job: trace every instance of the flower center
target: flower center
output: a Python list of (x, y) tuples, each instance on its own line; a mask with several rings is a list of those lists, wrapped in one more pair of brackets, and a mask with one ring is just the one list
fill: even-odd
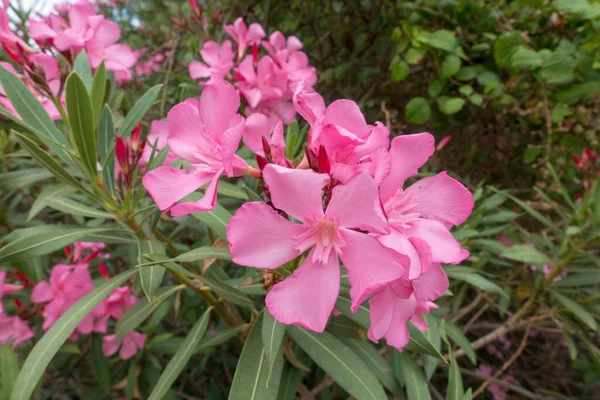
[(420, 217), (420, 213), (411, 212), (416, 204), (412, 196), (408, 195), (401, 188), (395, 195), (387, 200), (384, 205), (384, 208), (388, 218), (389, 223), (397, 229), (403, 230), (409, 228), (411, 222)]
[(332, 249), (339, 253), (345, 244), (338, 231), (336, 220), (326, 217), (319, 218), (307, 218), (303, 226), (305, 228), (304, 232), (294, 238), (296, 248), (302, 252), (314, 246), (313, 261), (325, 264), (328, 260)]

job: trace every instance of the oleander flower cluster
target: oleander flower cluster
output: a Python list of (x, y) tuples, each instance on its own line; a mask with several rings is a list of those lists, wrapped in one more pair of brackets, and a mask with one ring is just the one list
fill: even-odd
[[(246, 115), (257, 113), (267, 116), (273, 126), (279, 118), (286, 124), (292, 123), (297, 113), (291, 101), (295, 92), (300, 86), (306, 91), (312, 90), (317, 81), (316, 69), (309, 65), (308, 55), (299, 50), (303, 47), (301, 41), (295, 36), (286, 37), (278, 30), (269, 35), (269, 40), (263, 40), (266, 35), (261, 25), (256, 23), (248, 25), (239, 17), (232, 25), (226, 25), (225, 30), (235, 43), (235, 47), (229, 39), (220, 44), (210, 41), (205, 42), (200, 52), (203, 62), (195, 61), (189, 64), (189, 73), (193, 79), (205, 79), (215, 76), (225, 77), (232, 82), (245, 102), (244, 110)], [(264, 54), (260, 55), (261, 48)]]
[[(423, 317), (436, 307), (434, 302), (448, 290), (449, 282), (441, 264), (458, 264), (470, 255), (450, 233), (450, 228), (465, 221), (473, 209), (473, 198), (464, 186), (444, 172), (409, 183), (434, 152), (434, 137), (427, 132), (391, 138), (388, 128), (380, 122), (368, 124), (357, 104), (350, 100), (338, 100), (328, 105), (319, 94), (299, 83), (292, 94), (292, 105), (310, 127), (304, 157), (291, 161), (286, 155), (283, 118), (272, 124), (272, 118), (255, 110), (245, 118), (238, 113), (244, 93), (225, 80), (219, 70), (215, 68), (199, 99), (189, 99), (175, 106), (161, 124), (157, 146), (168, 145), (173, 157), (185, 161), (186, 169), (165, 165), (148, 172), (142, 182), (162, 212), (180, 216), (214, 209), (220, 176), (234, 177), (248, 176), (261, 180), (263, 200), (244, 203), (228, 223), (227, 236), (233, 262), (251, 268), (293, 272), (271, 288), (265, 298), (269, 312), (282, 324), (295, 324), (317, 332), (325, 330), (347, 275), (352, 313), (362, 305), (369, 309), (371, 320), (368, 337), (376, 342), (384, 337), (391, 346), (402, 349), (409, 341), (408, 321), (423, 331), (428, 327)], [(238, 49), (254, 43), (244, 25), (237, 31)], [(235, 154), (242, 143), (255, 154), (256, 164)], [(202, 198), (187, 202), (185, 197), (206, 185)]]
[[(104, 243), (88, 242), (75, 242), (72, 248), (68, 246), (65, 250), (67, 261), (63, 264), (58, 264), (53, 267), (48, 281), (43, 280), (35, 283), (18, 271), (13, 274), (20, 284), (7, 284), (7, 273), (0, 270), (0, 298), (11, 295), (17, 312), (16, 315), (9, 315), (0, 304), (0, 343), (12, 343), (14, 347), (32, 338), (34, 334), (28, 323), (34, 318), (43, 317), (42, 330), (49, 330), (65, 312), (96, 287), (90, 271), (93, 265), (98, 271), (101, 279), (110, 279), (109, 274), (102, 260), (110, 258), (110, 254), (102, 252), (105, 248)], [(116, 289), (87, 315), (70, 335), (70, 341), (77, 341), (81, 336), (95, 333), (103, 335), (103, 352), (108, 357), (119, 352), (121, 359), (132, 358), (145, 344), (145, 333), (131, 332), (121, 342), (117, 342), (115, 334), (107, 334), (113, 322), (118, 321), (130, 307), (139, 300), (133, 294), (132, 285), (126, 285)], [(17, 294), (25, 294), (29, 289), (32, 308), (24, 307)]]

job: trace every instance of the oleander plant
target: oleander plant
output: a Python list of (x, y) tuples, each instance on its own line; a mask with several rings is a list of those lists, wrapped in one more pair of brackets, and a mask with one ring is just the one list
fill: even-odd
[(600, 388), (600, 166), (598, 159), (600, 2), (592, 0), (331, 1), (89, 0), (25, 2), (2, 0), (0, 20), (0, 400), (91, 399), (374, 400), (593, 399)]

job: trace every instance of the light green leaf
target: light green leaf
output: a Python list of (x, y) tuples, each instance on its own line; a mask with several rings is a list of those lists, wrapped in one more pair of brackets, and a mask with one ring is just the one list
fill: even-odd
[(431, 113), (431, 109), (429, 104), (425, 98), (421, 97), (417, 97), (410, 100), (406, 106), (405, 113), (405, 118), (407, 122), (415, 124), (425, 124), (429, 120)]
[(531, 246), (518, 244), (505, 249), (502, 254), (505, 258), (516, 261), (533, 264), (549, 264), (553, 262), (552, 259), (543, 253)]
[(570, 17), (584, 16), (588, 12), (590, 7), (590, 3), (586, 0), (556, 0), (553, 5), (557, 11), (562, 11)]
[(499, 67), (509, 67), (511, 64), (513, 56), (517, 49), (522, 43), (520, 32), (516, 31), (512, 31), (503, 34), (498, 38), (494, 44), (493, 51), (494, 59)]
[(227, 225), (232, 216), (231, 212), (226, 209), (221, 205), (217, 203), (214, 209), (206, 212), (193, 213), (192, 215), (197, 219), (209, 226), (220, 238), (226, 239)]
[(281, 348), (285, 334), (285, 325), (279, 323), (266, 309), (263, 313), (262, 332), (262, 342), (270, 369), (274, 365)]
[(401, 353), (399, 356), (401, 368), (407, 391), (408, 400), (430, 400), (431, 398), (428, 385), (422, 370), (420, 369), (415, 360), (409, 353)]
[(48, 365), (63, 344), (77, 327), (100, 302), (137, 272), (133, 269), (124, 272), (102, 283), (72, 306), (60, 317), (36, 344), (28, 356), (17, 378), (11, 400), (29, 400)]
[(462, 81), (468, 81), (473, 79), (477, 76), (477, 72), (475, 68), (470, 66), (468, 67), (462, 67), (455, 76), (455, 79)]
[(20, 370), (20, 364), (18, 358), (11, 348), (9, 344), (0, 345), (0, 384), (1, 382), (0, 398), (8, 400), (13, 389), (16, 380)]
[(66, 83), (66, 101), (68, 116), (71, 128), (72, 138), (86, 169), (91, 176), (95, 177), (97, 172), (96, 135), (92, 103), (84, 83), (79, 75), (75, 71), (68, 76)]
[(72, 215), (78, 215), (91, 218), (104, 218), (108, 219), (115, 218), (111, 214), (77, 202), (71, 199), (57, 196), (46, 198), (46, 205), (56, 210)]
[(40, 181), (50, 178), (54, 175), (45, 169), (41, 168), (27, 168), (29, 169), (16, 170), (0, 174), (0, 190), (5, 193), (18, 189), (25, 188)]
[(129, 136), (133, 130), (146, 114), (154, 103), (158, 96), (162, 87), (162, 84), (158, 84), (147, 91), (131, 109), (119, 126), (117, 130), (117, 135), (124, 137)]
[(450, 361), (449, 376), (449, 381), (446, 394), (446, 400), (464, 400), (464, 392), (462, 379), (458, 364), (454, 356), (451, 351), (450, 355), (451, 363)]
[(261, 335), (263, 315), (261, 315), (255, 322), (250, 332), (240, 356), (231, 388), (228, 400), (276, 400), (283, 366), (283, 357), (280, 352), (272, 368), (270, 368), (265, 349), (263, 347)]
[(81, 78), (87, 90), (91, 89), (93, 80), (91, 66), (87, 54), (85, 50), (82, 50), (77, 56), (74, 62), (73, 67), (74, 65), (74, 70)]
[(597, 269), (589, 269), (591, 270), (584, 271), (570, 272), (567, 277), (552, 283), (552, 287), (572, 287), (591, 286), (595, 285), (600, 282), (600, 274)]
[(425, 50), (424, 49), (414, 48), (410, 48), (406, 53), (404, 57), (407, 63), (413, 65), (417, 64), (421, 62), (425, 54)]
[(394, 64), (393, 64), (391, 68), (391, 77), (393, 82), (399, 82), (405, 79), (408, 75), (410, 71), (410, 67), (409, 66), (406, 62), (402, 61), (399, 62)]
[(372, 343), (363, 340), (355, 339), (345, 339), (342, 341), (350, 348), (364, 361), (367, 366), (375, 375), (380, 382), (392, 393), (397, 395), (400, 391), (400, 388), (390, 366)]
[(597, 329), (597, 323), (593, 315), (589, 312), (582, 306), (576, 302), (565, 296), (557, 292), (551, 291), (553, 296), (562, 306), (566, 308), (585, 324), (594, 331), (598, 330)]
[(100, 116), (98, 131), (98, 147), (100, 159), (102, 165), (103, 179), (104, 183), (111, 193), (114, 191), (114, 151), (115, 141), (114, 137), (115, 131), (113, 121), (112, 113), (108, 105), (105, 105)]
[(179, 285), (177, 286), (165, 287), (158, 290), (155, 297), (150, 301), (145, 297), (142, 298), (130, 308), (125, 313), (117, 323), (115, 329), (117, 341), (121, 341), (124, 337), (135, 329), (154, 312), (161, 303), (175, 293), (185, 288), (185, 285)]
[(363, 361), (349, 348), (331, 334), (326, 332), (319, 334), (294, 325), (288, 325), (287, 330), (301, 348), (328, 374), (343, 388), (353, 396), (361, 400), (374, 399), (386, 400), (387, 397), (380, 383)]
[(225, 248), (218, 248), (207, 246), (197, 248), (187, 252), (183, 253), (171, 260), (177, 262), (194, 262), (205, 259), (210, 258), (215, 258), (221, 260), (231, 261), (231, 255), (229, 249)]
[(202, 337), (205, 333), (208, 325), (211, 308), (208, 308), (196, 323), (176, 353), (170, 361), (154, 387), (148, 400), (159, 400), (163, 398), (187, 364), (194, 353), (191, 349), (195, 348)]
[(44, 187), (30, 208), (27, 220), (28, 221), (32, 220), (36, 216), (45, 208), (47, 207), (47, 199), (53, 197), (62, 197), (67, 196), (74, 193), (75, 189), (68, 185), (64, 184), (59, 184), (55, 185), (51, 185)]
[(472, 95), (474, 91), (473, 87), (470, 85), (464, 85), (459, 88), (459, 93), (463, 94), (463, 95), (468, 97)]
[[(140, 269), (140, 282), (147, 299), (151, 301), (156, 291), (162, 282), (166, 271), (165, 267), (161, 265), (148, 266)], [(139, 252), (138, 256), (141, 261), (145, 261), (144, 253), (164, 254), (165, 250), (160, 241), (152, 241), (139, 241)]]
[(483, 103), (483, 97), (479, 94), (474, 94), (469, 97), (469, 101), (473, 104), (477, 106), (481, 106)]
[(44, 230), (31, 231), (31, 233), (24, 236), (15, 235), (15, 230), (11, 235), (16, 240), (11, 240), (7, 237), (3, 246), (0, 250), (0, 261), (20, 261), (41, 256), (47, 255), (91, 234), (106, 232), (111, 232), (111, 229), (101, 228), (71, 228), (60, 226), (46, 226)]
[(456, 325), (448, 321), (445, 322), (445, 327), (447, 335), (462, 349), (469, 360), (476, 366), (476, 354), (469, 340)]
[[(103, 110), (105, 96), (106, 84), (106, 70), (105, 65), (103, 60), (95, 72), (95, 73), (91, 87), (91, 100), (95, 118), (95, 124), (100, 117)], [(102, 154), (101, 159), (102, 161)]]
[(521, 45), (522, 46), (517, 46), (515, 50), (512, 55), (511, 62), (512, 67), (522, 67), (532, 69), (541, 66), (542, 62), (542, 58), (536, 51)]
[(432, 33), (429, 39), (429, 43), (432, 47), (443, 50), (448, 52), (452, 52), (458, 44), (456, 39), (452, 32), (448, 30), (442, 29), (436, 31)]
[(427, 90), (430, 97), (437, 97), (442, 91), (444, 89), (445, 83), (443, 80), (437, 79), (432, 82), (429, 85)]
[(462, 62), (460, 58), (453, 54), (449, 54), (443, 59), (441, 73), (443, 77), (448, 78), (454, 76), (460, 69)]
[(451, 98), (447, 96), (443, 96), (436, 99), (441, 112), (446, 115), (452, 115), (460, 111), (463, 107), (466, 101), (465, 99), (457, 97), (453, 97)]
[(460, 267), (450, 266), (445, 268), (447, 274), (449, 278), (459, 280), (466, 282), (483, 290), (488, 292), (495, 293), (501, 296), (506, 296), (506, 293), (497, 285), (479, 274), (474, 270), (470, 268), (464, 267)]

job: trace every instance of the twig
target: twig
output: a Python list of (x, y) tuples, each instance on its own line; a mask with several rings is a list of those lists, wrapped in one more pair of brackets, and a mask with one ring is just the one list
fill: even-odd
[(333, 385), (334, 381), (330, 376), (326, 375), (322, 382), (321, 382), (316, 386), (312, 389), (312, 396), (316, 396), (320, 393), (328, 388), (332, 385)]
[(169, 58), (168, 68), (163, 84), (163, 90), (161, 102), (160, 113), (164, 118), (165, 112), (166, 100), (168, 83), (171, 75), (174, 64), (176, 52), (180, 39), (178, 36), (174, 41), (171, 51), (171, 54)]
[(466, 323), (462, 329), (462, 332), (466, 334), (470, 329), (473, 324), (477, 321), (482, 314), (490, 308), (490, 304), (486, 303), (483, 307), (480, 308), (470, 320)]
[(316, 400), (314, 395), (312, 393), (302, 382), (298, 386), (298, 390), (297, 390), (300, 395), (300, 400)]
[[(495, 383), (506, 388), (522, 395), (528, 398), (538, 400), (544, 400), (545, 398), (534, 393), (528, 390), (521, 387), (502, 380), (496, 380)], [(460, 368), (461, 374), (485, 381), (490, 378), (489, 377), (475, 373), (469, 370), (464, 368)], [(445, 364), (441, 362), (437, 365), (444, 367), (449, 367)]]
[(451, 321), (452, 323), (456, 323), (461, 319), (472, 311), (479, 303), (483, 298), (482, 294), (480, 293), (472, 302), (465, 307), (461, 309), (459, 313), (456, 316), (452, 317)]
[(475, 398), (483, 392), (489, 385), (491, 383), (495, 381), (517, 360), (523, 351), (527, 344), (530, 331), (533, 321), (530, 319), (527, 325), (527, 327), (520, 344), (517, 350), (502, 366), (493, 376), (485, 381), (473, 394), (473, 398)]

